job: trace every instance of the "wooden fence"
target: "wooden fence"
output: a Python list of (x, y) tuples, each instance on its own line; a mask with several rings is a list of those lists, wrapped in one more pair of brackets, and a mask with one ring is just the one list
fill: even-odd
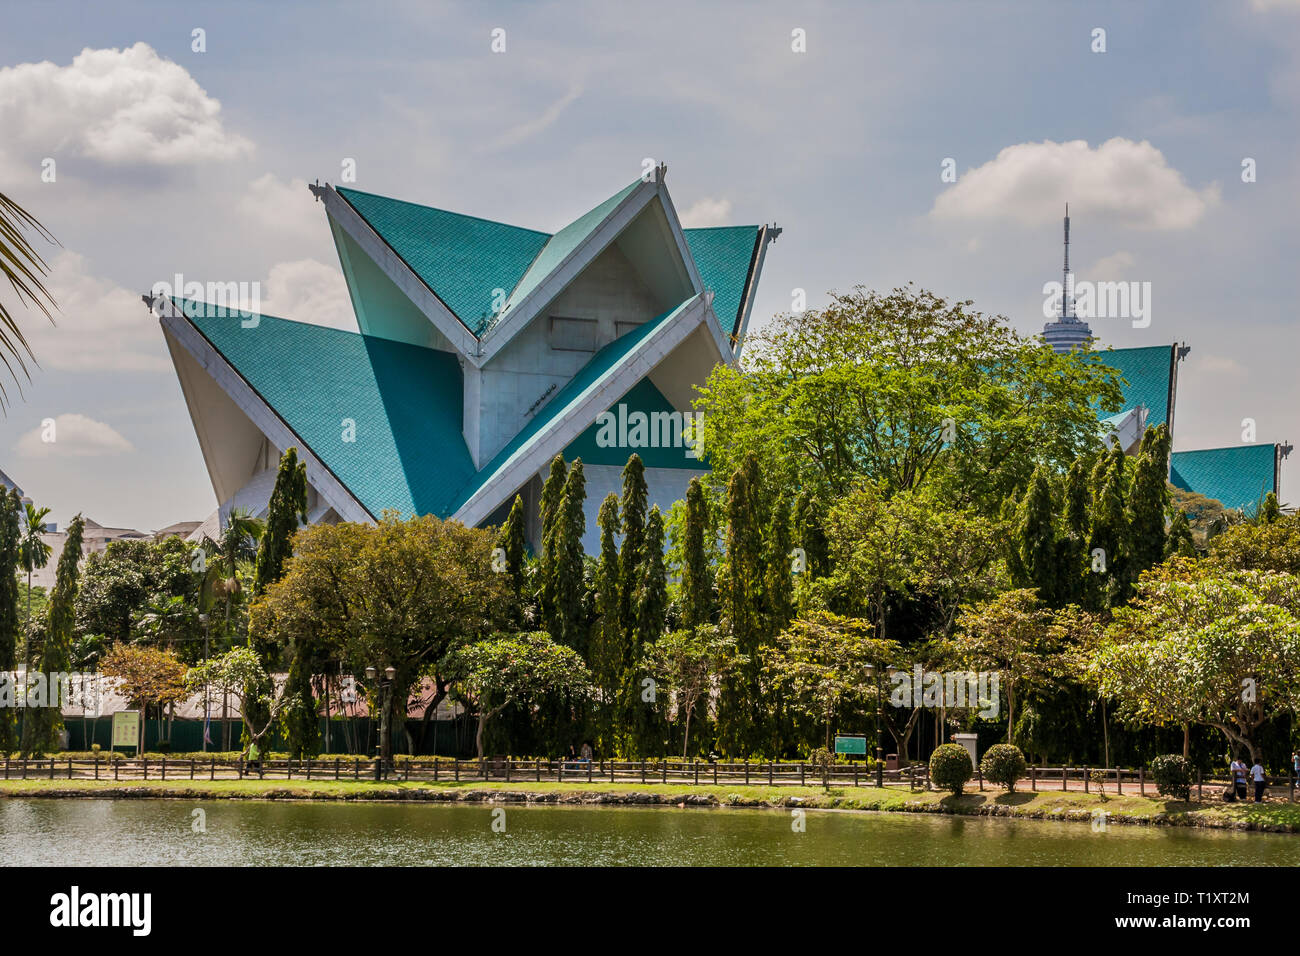
[[(53, 758), (3, 760), (4, 780), (228, 780), (255, 777), (263, 779), (525, 782), (820, 786), (824, 778), (817, 766), (804, 762), (716, 762), (672, 760), (594, 761), (502, 758), (417, 761), (396, 757), (385, 769), (377, 759), (334, 758), (262, 760), (258, 763), (200, 758)], [(1144, 768), (1030, 767), (1017, 784), (1017, 790), (1098, 792), (1155, 796), (1158, 791)], [(934, 790), (926, 764), (895, 770), (874, 770), (861, 763), (836, 763), (829, 771), (829, 785), (906, 787), (912, 790)], [(1205, 777), (1199, 771), (1192, 789), (1197, 799), (1217, 799), (1230, 780), (1226, 777)], [(1296, 780), (1291, 777), (1271, 777), (1265, 781), (1271, 793), (1284, 786), (1288, 801), (1296, 800)], [(968, 790), (1000, 789), (985, 782), (978, 768)], [(1253, 787), (1248, 786), (1248, 799), (1253, 799)]]

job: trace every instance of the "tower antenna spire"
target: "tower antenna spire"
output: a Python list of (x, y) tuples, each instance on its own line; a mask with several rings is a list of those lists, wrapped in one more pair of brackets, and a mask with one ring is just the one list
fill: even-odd
[(1073, 318), (1072, 297), (1072, 285), (1069, 260), (1070, 224), (1068, 201), (1065, 206), (1064, 229), (1064, 258), (1062, 292), (1062, 320), (1067, 321)]

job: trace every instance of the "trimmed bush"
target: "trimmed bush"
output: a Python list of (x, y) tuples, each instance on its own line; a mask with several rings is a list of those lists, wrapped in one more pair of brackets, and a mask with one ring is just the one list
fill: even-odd
[(996, 785), (1004, 787), (1009, 792), (1014, 792), (1016, 783), (1028, 768), (1023, 754), (1018, 747), (1008, 744), (998, 744), (989, 748), (980, 761), (980, 767), (983, 778)]
[(934, 784), (942, 789), (951, 791), (955, 795), (960, 795), (964, 784), (972, 778), (974, 771), (969, 754), (965, 748), (957, 744), (949, 743), (940, 746), (932, 753), (929, 763), (930, 777)]
[(1158, 756), (1152, 761), (1151, 768), (1159, 793), (1164, 796), (1169, 796), (1187, 802), (1190, 798), (1190, 790), (1194, 774), (1191, 762), (1180, 755), (1167, 754)]

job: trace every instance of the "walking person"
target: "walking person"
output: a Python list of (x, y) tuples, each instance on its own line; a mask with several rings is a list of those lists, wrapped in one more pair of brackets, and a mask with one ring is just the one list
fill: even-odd
[(1265, 790), (1267, 786), (1265, 772), (1260, 761), (1257, 757), (1251, 769), (1252, 778), (1254, 782), (1254, 801), (1258, 803), (1263, 801)]
[(1243, 761), (1235, 757), (1230, 766), (1230, 772), (1233, 779), (1233, 787), (1234, 799), (1246, 800), (1247, 795), (1247, 789), (1246, 782), (1247, 768)]

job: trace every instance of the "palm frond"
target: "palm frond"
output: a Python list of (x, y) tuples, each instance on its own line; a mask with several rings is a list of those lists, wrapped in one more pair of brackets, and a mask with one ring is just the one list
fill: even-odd
[[(34, 305), (53, 323), (51, 308), (57, 309), (57, 304), (41, 279), (50, 272), (47, 263), (28, 239), (26, 233), (31, 231), (44, 240), (57, 245), (57, 240), (39, 221), (4, 193), (0, 193), (0, 272), (9, 282), (21, 305)], [(0, 299), (0, 359), (10, 377), (21, 387), (21, 377), (30, 379), (25, 357), (36, 364), (36, 358), (16, 318)], [(8, 406), (8, 393), (0, 379), (0, 411)]]

